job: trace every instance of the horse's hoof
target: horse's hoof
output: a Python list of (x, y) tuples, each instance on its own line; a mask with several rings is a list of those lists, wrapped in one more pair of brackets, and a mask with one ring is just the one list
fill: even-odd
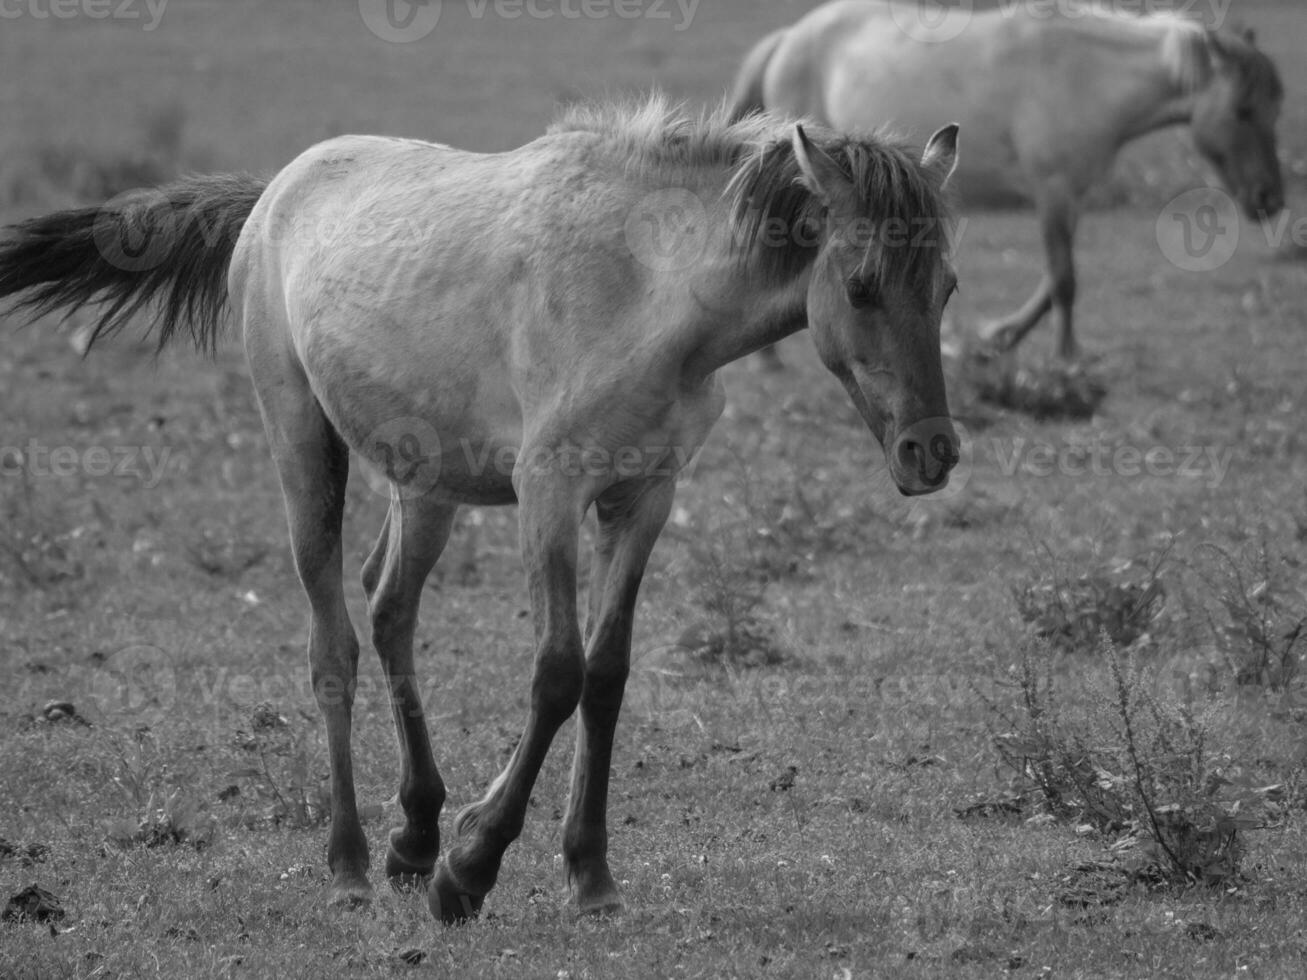
[(373, 888), (366, 878), (360, 875), (337, 875), (329, 889), (328, 898), (329, 905), (347, 908), (356, 908), (369, 904), (373, 897)]
[(981, 324), (977, 329), (976, 336), (981, 346), (997, 353), (1001, 353), (1009, 351), (1016, 347), (1022, 336), (1018, 329), (1009, 325), (1005, 325), (1001, 321)]
[(400, 854), (395, 845), (395, 838), (402, 832), (398, 829), (392, 831), (385, 864), (385, 873), (392, 888), (398, 891), (424, 890), (433, 873), (435, 864), (434, 856), (430, 862), (415, 862)]
[(428, 890), (428, 903), (432, 916), (447, 925), (456, 925), (465, 923), (478, 915), (482, 907), (485, 895), (473, 895), (455, 878), (443, 861), (437, 868)]

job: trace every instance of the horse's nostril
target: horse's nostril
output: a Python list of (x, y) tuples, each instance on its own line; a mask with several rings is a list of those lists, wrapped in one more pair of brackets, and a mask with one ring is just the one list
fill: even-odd
[(922, 446), (918, 441), (908, 439), (900, 442), (898, 452), (900, 465), (905, 469), (913, 471), (920, 471), (925, 469), (926, 455)]
[(899, 464), (905, 470), (916, 473), (925, 484), (933, 487), (942, 482), (958, 462), (959, 456), (955, 443), (942, 435), (936, 435), (928, 445), (916, 440), (906, 439), (900, 442), (897, 451)]

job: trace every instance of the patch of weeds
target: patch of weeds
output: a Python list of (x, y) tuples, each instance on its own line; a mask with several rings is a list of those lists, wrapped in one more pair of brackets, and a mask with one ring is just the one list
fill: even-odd
[(200, 851), (209, 843), (214, 827), (214, 820), (206, 814), (200, 800), (191, 792), (178, 787), (158, 797), (152, 794), (145, 804), (143, 816), (136, 818), (126, 818), (109, 823), (106, 835), (109, 840), (121, 846), (143, 846), (149, 848), (164, 846), (186, 845)]
[(848, 551), (857, 545), (856, 528), (865, 526), (867, 516), (842, 503), (840, 498), (841, 484), (816, 474), (791, 472), (787, 478), (769, 481), (758, 495), (764, 499), (750, 506), (755, 536), (752, 558), (760, 576), (769, 580), (792, 578), (811, 579), (813, 566), (824, 556)]
[(1217, 885), (1238, 879), (1244, 850), (1240, 831), (1269, 827), (1281, 819), (1284, 786), (1264, 784), (1251, 769), (1236, 762), (1231, 747), (1221, 742), (1219, 724), (1229, 706), (1217, 697), (1200, 704), (1182, 703), (1160, 693), (1156, 676), (1103, 637), (1099, 666), (1086, 677), (1083, 666), (1078, 671), (1086, 685), (1071, 706), (1061, 698), (1053, 670), (1057, 652), (1048, 643), (1026, 643), (1007, 686), (1016, 688), (1016, 697), (1001, 705), (986, 697), (998, 725), (990, 728), (1000, 761), (1014, 773), (1020, 786), (1036, 791), (1052, 818), (1070, 821), (1115, 838), (1112, 849), (1119, 864), (1136, 879), (1167, 885), (1197, 883)]
[(1109, 391), (1104, 380), (1090, 369), (1078, 364), (1053, 363), (1019, 367), (1010, 355), (988, 356), (982, 351), (974, 351), (963, 359), (960, 369), (962, 378), (972, 389), (980, 402), (1019, 412), (1039, 420), (1073, 420), (1092, 418)]
[(739, 496), (725, 495), (725, 517), (718, 512), (702, 512), (702, 516), (674, 518), (674, 526), (689, 532), (680, 535), (685, 547), (686, 577), (690, 592), (705, 618), (684, 630), (676, 644), (706, 661), (743, 666), (759, 666), (780, 663), (784, 658), (774, 627), (761, 616), (769, 577), (766, 563), (760, 560), (760, 549), (773, 547), (757, 534), (759, 523), (748, 472), (744, 469)]
[(110, 743), (117, 757), (117, 765), (109, 781), (123, 794), (132, 815), (110, 821), (106, 828), (106, 839), (120, 846), (157, 846), (186, 844), (198, 850), (206, 846), (212, 835), (213, 823), (192, 787), (185, 785), (186, 781), (171, 773), (156, 740), (147, 726), (137, 730), (129, 744), (115, 738)]
[(1224, 615), (1215, 618), (1210, 611), (1212, 603), (1203, 603), (1204, 612), (1216, 644), (1239, 685), (1259, 685), (1274, 690), (1284, 690), (1300, 676), (1303, 649), (1307, 647), (1307, 589), (1290, 574), (1294, 566), (1270, 547), (1268, 531), (1264, 525), (1254, 546), (1236, 554), (1210, 543), (1204, 547), (1212, 559), (1208, 567), (1199, 569), (1200, 577)]
[(230, 526), (206, 524), (190, 534), (184, 544), (187, 556), (192, 564), (210, 576), (231, 579), (237, 579), (245, 572), (262, 562), (270, 552), (267, 543), (250, 541)]
[(20, 866), (26, 868), (38, 863), (42, 863), (47, 859), (49, 852), (48, 846), (40, 843), (16, 844), (0, 837), (0, 862), (11, 860), (17, 861)]
[(1067, 650), (1096, 649), (1104, 632), (1116, 646), (1129, 646), (1147, 635), (1163, 608), (1166, 592), (1160, 576), (1169, 552), (1163, 552), (1149, 563), (1131, 560), (1073, 577), (1055, 571), (1050, 580), (1031, 580), (1013, 587), (1014, 599), (1020, 616), (1036, 636)]
[[(241, 814), (237, 822), (250, 823), (262, 818), (277, 826), (301, 828), (318, 826), (328, 821), (330, 814), (330, 793), (328, 781), (314, 773), (314, 756), (310, 734), (296, 728), (271, 705), (262, 702), (252, 712), (249, 731), (237, 731), (235, 745), (254, 758), (254, 764), (231, 771), (228, 777), (242, 782), (250, 788), (252, 797), (262, 805), (262, 813), (257, 815)], [(224, 801), (231, 802), (246, 796), (237, 783), (235, 793), (229, 788), (223, 791)]]

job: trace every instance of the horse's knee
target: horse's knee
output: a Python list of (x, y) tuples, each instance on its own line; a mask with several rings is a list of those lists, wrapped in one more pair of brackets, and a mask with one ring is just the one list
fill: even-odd
[(630, 670), (628, 656), (593, 656), (586, 661), (582, 705), (583, 710), (591, 714), (619, 711)]
[(544, 715), (564, 720), (577, 708), (585, 689), (586, 677), (579, 636), (552, 640), (545, 638), (537, 658), (537, 665), (532, 688), (532, 702), (537, 711)]
[(369, 611), (374, 646), (379, 651), (384, 651), (394, 639), (405, 634), (413, 627), (416, 617), (413, 604), (405, 602), (401, 597), (393, 593), (384, 591), (373, 596)]

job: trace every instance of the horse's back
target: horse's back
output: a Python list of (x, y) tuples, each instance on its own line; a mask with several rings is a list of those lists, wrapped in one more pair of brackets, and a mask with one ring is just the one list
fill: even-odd
[[(627, 211), (623, 182), (593, 159), (591, 133), (553, 133), (507, 153), (479, 154), (418, 141), (352, 136), (335, 138), (306, 151), (274, 178), (244, 229), (230, 276), (234, 307), (243, 313), (247, 349), (257, 388), (262, 373), (272, 383), (291, 366), (302, 372), (321, 406), (347, 443), (366, 457), (374, 433), (397, 420), (421, 420), (420, 426), (443, 444), (463, 446), (467, 456), (447, 460), (440, 481), (451, 497), (491, 504), (513, 499), (506, 473), (459, 469), (521, 444), (523, 428), (535, 409), (534, 377), (563, 369), (559, 365), (629, 341), (611, 327), (624, 305), (633, 302), (630, 250), (620, 248)], [(262, 372), (257, 360), (278, 366)]]
[[(933, 34), (914, 7), (897, 0), (838, 0), (818, 8), (795, 24), (770, 65), (764, 88), (768, 107), (789, 114), (813, 116), (843, 131), (864, 131), (888, 127), (923, 143), (933, 131), (951, 122), (959, 122), (965, 143), (956, 180), (963, 198), (974, 201), (998, 201), (1024, 197), (1028, 174), (1023, 172), (1020, 148), (1022, 129), (1045, 128), (1043, 117), (1050, 112), (1050, 72), (1046, 70), (1062, 42), (1058, 19), (1034, 17), (1021, 8), (1001, 8), (969, 14), (959, 34)], [(932, 30), (948, 30), (948, 21)]]

